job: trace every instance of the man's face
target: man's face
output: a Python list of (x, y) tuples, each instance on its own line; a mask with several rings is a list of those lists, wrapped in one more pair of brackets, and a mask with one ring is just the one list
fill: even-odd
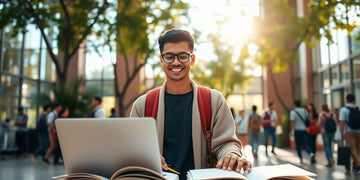
[(58, 106), (54, 108), (56, 109), (55, 110), (58, 112), (60, 112), (62, 108), (62, 106)]
[[(191, 65), (193, 65), (195, 61), (195, 55), (193, 55), (189, 56), (189, 60), (185, 63), (181, 63), (175, 55), (175, 59), (172, 63), (168, 64), (163, 61), (161, 54), (160, 56), (160, 61), (168, 80), (176, 81), (180, 81), (186, 78), (189, 78), (189, 73)], [(192, 53), (188, 46), (188, 44), (184, 41), (180, 42), (176, 42), (176, 43), (169, 42), (164, 44), (164, 48), (162, 54), (171, 53), (176, 54), (184, 52), (190, 54)]]
[(93, 99), (92, 103), (93, 107), (97, 107), (99, 104), (99, 102), (97, 100)]
[(270, 110), (274, 110), (275, 106), (274, 104), (270, 106), (269, 107)]

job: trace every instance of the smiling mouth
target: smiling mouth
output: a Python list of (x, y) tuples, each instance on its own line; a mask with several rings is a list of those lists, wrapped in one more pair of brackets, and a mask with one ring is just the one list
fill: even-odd
[(182, 67), (171, 67), (170, 69), (169, 67), (170, 71), (175, 72), (180, 72), (184, 70), (186, 68)]

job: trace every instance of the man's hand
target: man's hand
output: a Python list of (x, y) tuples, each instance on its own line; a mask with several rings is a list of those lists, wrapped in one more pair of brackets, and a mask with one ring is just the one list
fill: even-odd
[(216, 167), (217, 168), (223, 169), (226, 170), (233, 170), (239, 173), (241, 172), (241, 170), (250, 172), (252, 167), (252, 163), (245, 158), (242, 158), (237, 155), (233, 153), (228, 153), (217, 162)]

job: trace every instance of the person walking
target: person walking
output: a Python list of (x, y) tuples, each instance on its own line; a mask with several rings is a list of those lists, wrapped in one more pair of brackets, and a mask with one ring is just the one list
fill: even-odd
[(237, 130), (236, 129), (238, 139), (239, 139), (244, 147), (247, 145), (248, 141), (248, 118), (249, 117), (245, 116), (245, 113), (243, 109), (241, 110), (239, 110), (239, 114), (235, 117), (235, 119)]
[(58, 117), (59, 113), (62, 109), (62, 105), (58, 103), (57, 102), (54, 106), (54, 110), (48, 114), (47, 119), (48, 130), (49, 140), (50, 144), (43, 159), (43, 162), (47, 164), (50, 164), (49, 159), (52, 154), (56, 148), (57, 146), (57, 137), (56, 130), (54, 126), (54, 122), (57, 117)]
[(323, 104), (322, 107), (322, 113), (321, 111), (318, 117), (318, 127), (319, 127), (322, 134), (323, 143), (325, 152), (325, 155), (328, 161), (328, 163), (325, 167), (331, 167), (334, 165), (335, 161), (333, 157), (332, 147), (332, 143), (334, 139), (334, 135), (336, 130), (337, 123), (336, 122), (336, 115), (332, 114), (329, 109), (327, 104)]
[(294, 103), (295, 108), (290, 112), (290, 135), (291, 137), (293, 133), (295, 138), (295, 143), (297, 154), (299, 158), (301, 164), (303, 163), (302, 152), (301, 152), (303, 147), (307, 153), (308, 153), (310, 157), (310, 161), (313, 161), (314, 157), (314, 153), (313, 153), (311, 148), (308, 143), (308, 136), (305, 123), (306, 120), (308, 115), (306, 110), (300, 106), (301, 104), (299, 100), (295, 100)]
[[(36, 127), (40, 143), (39, 145), (31, 156), (30, 156), (32, 161), (35, 162), (36, 162), (36, 156), (39, 155), (41, 155), (43, 159), (44, 158), (46, 151), (49, 146), (49, 140), (47, 124), (47, 116), (51, 111), (51, 109), (49, 105), (44, 105), (43, 107), (43, 111), (40, 116)], [(41, 126), (43, 127), (40, 127)]]
[(314, 154), (312, 159), (311, 157), (311, 164), (315, 164), (316, 162), (316, 139), (319, 132), (320, 134), (320, 128), (319, 130), (317, 119), (318, 121), (318, 114), (315, 107), (313, 103), (308, 103), (308, 104), (306, 107), (310, 123), (310, 127), (307, 128), (308, 136), (309, 139), (308, 142), (309, 145), (313, 154)]
[(252, 108), (252, 113), (249, 117), (249, 126), (248, 124), (249, 129), (249, 133), (250, 141), (249, 141), (252, 148), (252, 153), (254, 158), (257, 159), (258, 157), (258, 148), (260, 144), (260, 128), (262, 124), (262, 119), (260, 115), (256, 113), (257, 109), (257, 106), (253, 105)]
[(359, 157), (360, 147), (360, 128), (350, 127), (350, 124), (355, 121), (359, 122), (358, 119), (352, 118), (351, 120), (350, 115), (354, 115), (358, 117), (359, 117), (359, 113), (360, 113), (358, 108), (355, 104), (355, 95), (353, 94), (348, 94), (346, 97), (346, 106), (341, 108), (340, 111), (339, 117), (340, 125), (340, 129), (342, 137), (342, 139), (345, 139), (347, 146), (349, 146), (351, 150), (351, 154), (353, 162), (353, 169), (358, 172), (356, 173), (360, 175), (360, 161)]
[[(215, 167), (229, 170), (233, 170), (237, 172), (251, 170), (251, 162), (247, 160), (244, 154), (242, 146), (236, 135), (235, 130), (236, 129), (234, 119), (224, 97), (219, 91), (198, 86), (190, 77), (190, 68), (195, 62), (196, 57), (193, 52), (195, 43), (193, 38), (188, 31), (177, 29), (172, 29), (161, 35), (158, 41), (160, 52), (159, 59), (164, 72), (166, 76), (166, 81), (159, 89), (151, 91), (157, 93), (158, 100), (152, 102), (151, 106), (156, 106), (156, 116), (150, 116), (156, 119), (160, 151), (162, 155), (161, 162), (163, 170), (168, 170), (168, 164), (172, 166), (171, 168), (180, 172), (180, 180), (186, 179), (187, 170), (194, 169), (205, 168), (208, 163), (207, 159), (208, 149), (211, 153), (210, 156), (217, 159)], [(212, 137), (210, 138), (211, 146), (207, 148), (207, 140), (203, 132), (199, 108), (198, 103), (204, 101), (199, 101), (198, 97), (203, 91), (210, 96), (209, 100), (211, 105), (211, 132)], [(146, 113), (148, 96), (154, 97), (147, 93), (136, 100), (133, 104), (130, 115), (132, 117), (145, 117)]]
[(276, 134), (276, 127), (278, 123), (276, 111), (274, 110), (275, 106), (273, 102), (270, 102), (268, 105), (268, 109), (267, 109), (263, 112), (261, 116), (262, 118), (262, 124), (264, 131), (264, 137), (265, 153), (267, 157), (268, 155), (268, 145), (269, 137), (271, 137), (272, 143), (272, 148), (271, 153), (275, 155), (276, 155), (275, 150), (276, 143), (277, 139)]
[[(60, 146), (58, 138), (57, 138), (56, 139), (56, 147), (54, 151), (54, 164), (62, 165), (63, 163), (64, 162), (60, 161), (62, 159), (62, 155)], [(68, 118), (69, 116), (69, 109), (66, 107), (62, 107), (62, 108), (58, 115), (58, 118)], [(55, 123), (57, 119), (55, 119), (54, 123), (53, 123), (56, 134), (56, 137), (57, 137), (57, 134)]]

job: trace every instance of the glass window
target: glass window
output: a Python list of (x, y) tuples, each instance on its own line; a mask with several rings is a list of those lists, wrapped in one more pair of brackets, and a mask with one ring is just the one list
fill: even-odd
[(332, 32), (333, 37), (333, 41), (335, 41), (331, 44), (330, 45), (330, 60), (331, 64), (335, 64), (339, 62), (338, 48), (337, 41), (337, 33), (334, 29)]
[(103, 92), (102, 94), (105, 96), (113, 96), (114, 94), (114, 89), (115, 91), (114, 86), (114, 81), (112, 80), (106, 80), (108, 81), (104, 81)]
[(19, 91), (19, 79), (18, 77), (3, 75), (1, 77), (1, 89), (0, 94), (7, 95), (17, 96)]
[(26, 110), (26, 114), (27, 114), (29, 119), (28, 120), (28, 124), (27, 124), (29, 128), (35, 128), (36, 126), (36, 119), (37, 121), (36, 115), (37, 111), (36, 106), (37, 100), (36, 96), (34, 99), (33, 97), (29, 98), (24, 97), (22, 100), (22, 105)]
[(348, 63), (348, 61), (347, 61), (343, 63), (342, 63), (340, 67), (341, 71), (341, 81), (342, 83), (346, 82), (350, 82), (350, 67)]
[(104, 67), (104, 79), (114, 79), (114, 69), (112, 64), (110, 64)]
[(360, 50), (360, 41), (356, 40), (358, 36), (360, 33), (360, 26), (359, 26), (357, 27), (353, 30), (353, 31), (351, 35), (351, 47), (352, 53), (359, 52)]
[(348, 38), (348, 34), (346, 30), (339, 30), (337, 31), (338, 33), (338, 44), (339, 60), (341, 61), (346, 59), (349, 55), (349, 47)]
[(340, 108), (339, 109), (342, 107), (344, 103), (343, 98), (343, 94), (342, 90), (336, 90), (331, 92), (332, 96), (332, 106), (328, 106), (333, 110), (336, 108)]
[(360, 79), (360, 57), (357, 57), (357, 58), (353, 60), (353, 65), (354, 75), (354, 79)]
[(329, 71), (327, 70), (321, 73), (322, 85), (323, 88), (326, 88), (330, 86), (330, 84)]
[(3, 63), (2, 65), (3, 71), (9, 72), (15, 74), (19, 74), (20, 72), (20, 61), (21, 53), (22, 39), (23, 35), (19, 35), (15, 37), (16, 38), (11, 37), (11, 29), (9, 28), (5, 28), (5, 33), (3, 49)]
[(339, 70), (338, 66), (335, 66), (331, 68), (331, 74), (332, 80), (332, 84), (338, 84), (340, 79), (339, 76)]
[[(22, 95), (23, 97), (27, 97), (36, 98), (37, 96), (37, 83), (36, 81), (28, 80), (24, 80), (22, 86)], [(23, 102), (23, 104), (27, 104), (27, 102)]]
[(102, 90), (101, 89), (101, 81), (97, 81), (93, 80), (92, 81), (88, 80), (86, 82), (85, 89), (87, 92), (91, 92), (98, 95), (100, 94)]
[(15, 118), (15, 112), (17, 112), (17, 98), (5, 96), (0, 96), (0, 121), (2, 121), (6, 119), (6, 118), (10, 118), (12, 120), (16, 119)]
[(31, 78), (38, 79), (38, 70), (39, 54), (39, 50), (37, 49), (25, 49), (24, 52), (24, 67), (23, 72), (24, 76), (30, 77)]
[(103, 59), (100, 57), (95, 53), (87, 53), (86, 56), (86, 79), (101, 79), (103, 75), (102, 76), (103, 66)]
[(43, 80), (54, 82), (56, 81), (56, 70), (55, 66), (52, 61), (50, 57), (46, 48), (43, 48), (41, 51), (41, 60), (40, 75), (40, 79)]
[(322, 39), (321, 37), (320, 44), (320, 52), (321, 58), (320, 56), (321, 62), (321, 64), (322, 66), (330, 64), (329, 63), (329, 56), (328, 41), (327, 39), (323, 37)]
[(53, 90), (54, 86), (55, 85), (46, 83), (41, 83), (40, 86), (40, 95), (41, 99), (40, 97), (41, 104), (46, 104), (50, 102), (51, 102), (52, 98), (53, 100), (54, 98)]

